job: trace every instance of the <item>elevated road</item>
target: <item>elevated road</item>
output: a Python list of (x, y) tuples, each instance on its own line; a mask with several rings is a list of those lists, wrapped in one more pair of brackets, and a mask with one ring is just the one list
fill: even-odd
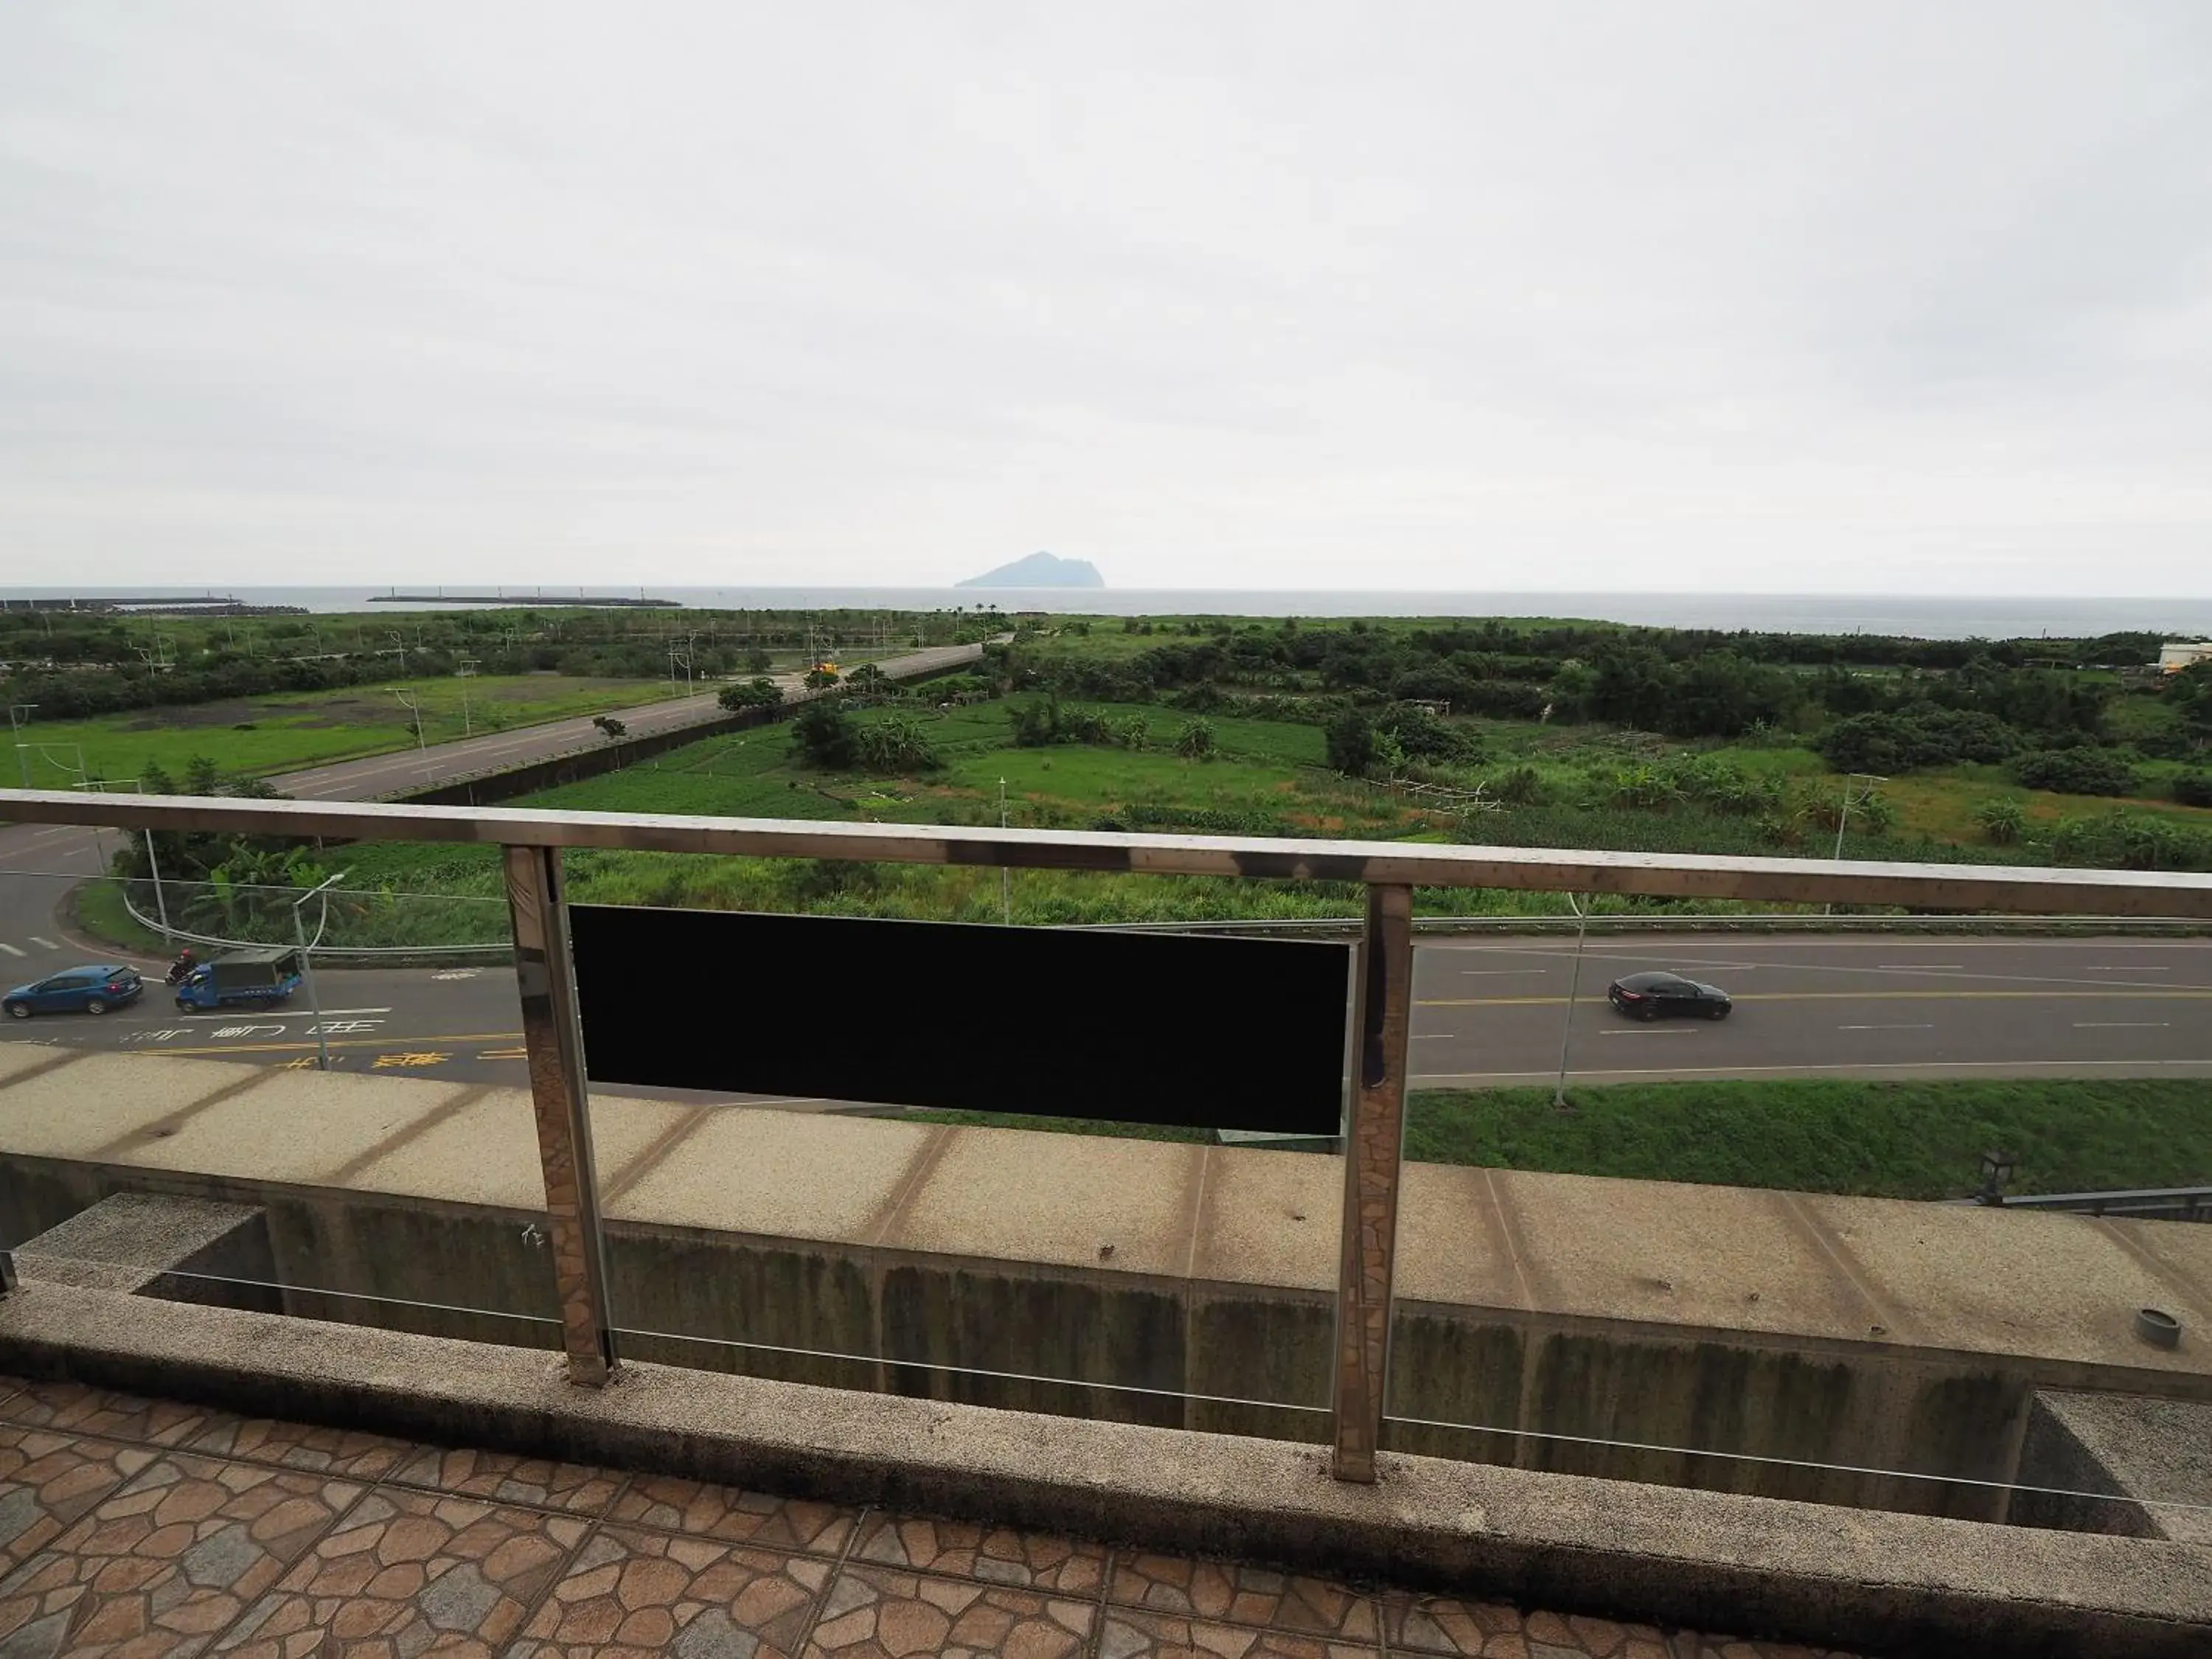
[[(589, 749), (606, 741), (588, 717), (575, 717), (430, 746), (325, 765), (270, 777), (270, 785), (295, 799), (372, 799), (477, 776)], [(55, 959), (68, 947), (55, 920), (56, 906), (75, 880), (101, 872), (103, 836), (74, 827), (20, 825), (0, 829), (0, 976), (16, 981), (8, 965)], [(712, 720), (721, 714), (714, 690), (615, 712), (631, 736), (647, 736)], [(894, 678), (931, 673), (980, 659), (981, 647), (931, 647), (881, 661), (878, 665)], [(800, 688), (796, 675), (779, 678), (787, 695)]]

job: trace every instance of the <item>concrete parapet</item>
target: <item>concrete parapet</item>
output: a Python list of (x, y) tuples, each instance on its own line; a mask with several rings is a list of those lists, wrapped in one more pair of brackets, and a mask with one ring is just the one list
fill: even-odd
[[(1389, 1443), (1408, 1451), (1796, 1498), (1993, 1519), (2002, 1515), (2037, 1389), (2212, 1400), (2212, 1228), (1414, 1164), (1403, 1189)], [(611, 1301), (630, 1356), (781, 1378), (1166, 1426), (1315, 1439), (1324, 1431), (1342, 1168), (1316, 1155), (967, 1128), (602, 1096), (591, 1114), (609, 1230)], [(262, 1208), (287, 1311), (489, 1341), (551, 1342), (554, 1310), (528, 1095), (520, 1090), (6, 1046), (0, 1056), (0, 1202), (18, 1241), (119, 1191), (173, 1194)], [(2138, 1340), (2133, 1316), (2147, 1302), (2176, 1312), (2185, 1335), (2171, 1352)]]
[(0, 1303), (0, 1370), (82, 1381), (354, 1428), (734, 1483), (759, 1490), (1062, 1532), (1179, 1553), (1228, 1555), (1325, 1575), (1526, 1602), (1631, 1620), (1700, 1627), (1895, 1656), (2050, 1656), (2051, 1659), (2196, 1659), (2212, 1638), (2212, 1551), (2188, 1544), (1994, 1527), (1386, 1453), (1374, 1486), (1332, 1480), (1322, 1449), (1282, 1442), (1062, 1419), (637, 1364), (605, 1390), (571, 1388), (550, 1354), (205, 1308), (123, 1303), (112, 1294), (33, 1282)]

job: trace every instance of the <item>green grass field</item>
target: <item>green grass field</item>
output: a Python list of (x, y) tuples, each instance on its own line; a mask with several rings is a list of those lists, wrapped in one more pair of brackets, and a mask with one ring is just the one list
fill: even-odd
[[(1982, 1152), (2001, 1146), (2020, 1157), (2010, 1192), (2025, 1194), (2212, 1183), (2212, 1114), (2203, 1110), (2203, 1084), (2184, 1079), (2033, 1080), (1871, 1083), (1846, 1080), (1714, 1081), (1574, 1087), (1567, 1112), (1554, 1109), (1548, 1089), (1418, 1092), (1408, 1098), (1406, 1156), (1426, 1163), (1917, 1200), (1966, 1197), (1977, 1187)], [(964, 1112), (910, 1112), (909, 1121), (978, 1124), (1179, 1141), (1212, 1139), (1202, 1131)]]
[(34, 787), (68, 787), (77, 782), (78, 750), (91, 777), (115, 781), (133, 780), (151, 763), (179, 779), (195, 757), (210, 758), (224, 773), (264, 775), (404, 749), (416, 742), (396, 689), (422, 708), (428, 743), (449, 742), (464, 737), (463, 698), (467, 700), (470, 728), (477, 734), (665, 700), (670, 694), (667, 682), (522, 676), (410, 680), (324, 692), (279, 695), (63, 722), (31, 721), (21, 733)]

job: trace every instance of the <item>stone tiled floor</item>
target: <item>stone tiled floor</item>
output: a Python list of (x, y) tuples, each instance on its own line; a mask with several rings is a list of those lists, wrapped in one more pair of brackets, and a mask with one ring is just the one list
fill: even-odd
[(1813, 1659), (1813, 1650), (1346, 1584), (1003, 1529), (782, 1499), (696, 1482), (413, 1444), (365, 1434), (260, 1420), (79, 1387), (0, 1381), (0, 1659), (411, 1659), (419, 1655), (542, 1659)]

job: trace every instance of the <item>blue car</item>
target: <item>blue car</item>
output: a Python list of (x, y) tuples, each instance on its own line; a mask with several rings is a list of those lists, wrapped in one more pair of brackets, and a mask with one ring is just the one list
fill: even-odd
[(14, 988), (0, 996), (0, 1008), (9, 1016), (21, 1020), (36, 1013), (81, 1012), (98, 1015), (135, 1000), (143, 992), (140, 974), (125, 964), (87, 965), (70, 969), (38, 981)]

